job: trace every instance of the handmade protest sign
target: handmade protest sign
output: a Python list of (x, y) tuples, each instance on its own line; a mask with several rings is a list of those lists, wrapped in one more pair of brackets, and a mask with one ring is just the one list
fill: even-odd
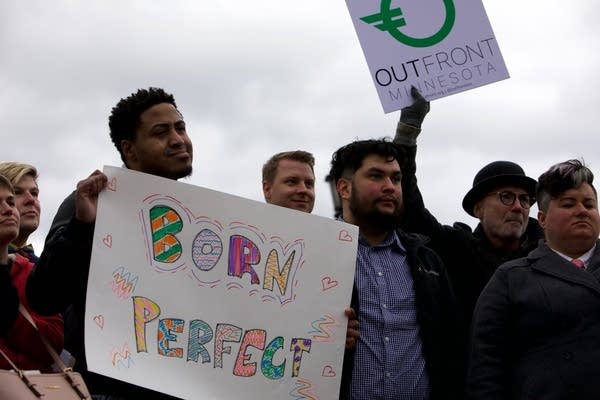
[(334, 399), (338, 397), (347, 321), (344, 311), (350, 300), (354, 274), (358, 232), (356, 227), (342, 222), (307, 214), (121, 168), (104, 167), (110, 183), (99, 199), (87, 295), (85, 339), (88, 368), (95, 372), (183, 398), (196, 399)]
[(382, 105), (386, 113), (408, 106), (413, 102), (410, 92), (411, 86), (416, 86), (426, 99), (431, 100), (447, 96), (508, 78), (508, 73), (497, 42), (481, 0), (346, 0), (349, 11)]

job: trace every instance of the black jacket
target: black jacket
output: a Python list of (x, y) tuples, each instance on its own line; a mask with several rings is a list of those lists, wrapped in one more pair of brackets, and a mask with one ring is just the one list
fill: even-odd
[(452, 226), (442, 225), (425, 207), (422, 196), (417, 185), (415, 160), (416, 154), (416, 146), (401, 146), (405, 152), (406, 158), (402, 166), (402, 177), (403, 199), (405, 211), (403, 222), (403, 229), (408, 232), (414, 232), (428, 236), (431, 240), (428, 244), (442, 259), (446, 268), (455, 293), (462, 307), (465, 318), (465, 334), (468, 328), (476, 302), (482, 290), (497, 268), (505, 262), (525, 256), (536, 247), (539, 240), (543, 238), (543, 232), (536, 219), (529, 218), (528, 225), (522, 238), (520, 248), (515, 252), (510, 253), (494, 248), (479, 225), (473, 233), (466, 224), (456, 223)]
[(27, 292), (29, 304), (38, 313), (46, 315), (62, 312), (65, 320), (65, 347), (77, 360), (75, 370), (81, 372), (91, 394), (109, 395), (128, 400), (146, 399), (150, 400), (175, 399), (173, 397), (87, 371), (84, 348), (84, 327), (85, 305), (94, 229), (94, 224), (84, 224), (75, 219), (75, 193), (71, 193), (62, 203), (54, 219), (46, 239), (45, 246), (38, 263), (28, 279)]
[(557, 254), (542, 242), (529, 256), (506, 263), (498, 269), (482, 293), (477, 305), (474, 316), (467, 387), (467, 399), (472, 400), (541, 399), (548, 400), (570, 399), (585, 400), (597, 400), (600, 396), (600, 248), (598, 243), (588, 265), (587, 271), (581, 270)]
[[(413, 279), (416, 299), (417, 319), (419, 324), (426, 367), (430, 381), (431, 394), (430, 399), (435, 400), (439, 399), (448, 400), (461, 398), (461, 389), (463, 381), (463, 372), (459, 342), (460, 317), (454, 296), (443, 265), (439, 257), (430, 249), (425, 246), (426, 239), (421, 236), (409, 234), (398, 231), (399, 238), (407, 252), (407, 260)], [(354, 349), (345, 352), (340, 395), (340, 399), (347, 399), (349, 395), (350, 382), (354, 363)], [(357, 292), (355, 287), (353, 291), (351, 305), (358, 315), (360, 312), (360, 300), (361, 294)]]

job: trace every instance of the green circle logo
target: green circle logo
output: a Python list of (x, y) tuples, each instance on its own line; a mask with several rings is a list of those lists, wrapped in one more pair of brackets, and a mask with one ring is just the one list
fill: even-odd
[(456, 11), (452, 0), (442, 0), (445, 7), (446, 18), (441, 28), (434, 34), (428, 37), (422, 38), (417, 38), (411, 37), (399, 31), (398, 28), (406, 25), (401, 8), (391, 8), (391, 4), (392, 0), (382, 0), (380, 6), (380, 12), (375, 14), (359, 18), (364, 22), (368, 24), (376, 24), (375, 27), (382, 31), (387, 32), (398, 41), (408, 46), (421, 48), (433, 46), (445, 39), (452, 29), (455, 21)]

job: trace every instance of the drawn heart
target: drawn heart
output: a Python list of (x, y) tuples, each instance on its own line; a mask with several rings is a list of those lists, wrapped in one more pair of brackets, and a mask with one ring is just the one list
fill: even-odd
[(337, 286), (338, 285), (338, 281), (334, 280), (330, 277), (327, 276), (327, 277), (322, 278), (322, 281), (323, 291), (326, 291)]
[(323, 369), (322, 372), (322, 376), (325, 377), (335, 377), (336, 375), (336, 373), (330, 365), (326, 365)]
[(116, 190), (117, 185), (116, 184), (116, 178), (113, 177), (110, 181), (108, 181), (107, 185), (107, 189), (112, 191), (115, 192)]
[(341, 230), (339, 233), (338, 239), (341, 241), (352, 242), (352, 236), (345, 230)]
[(108, 235), (102, 239), (102, 241), (107, 247), (111, 248), (112, 246), (112, 237), (110, 234)]
[(104, 325), (104, 319), (103, 315), (97, 315), (93, 317), (94, 322), (96, 323), (98, 327), (102, 330)]

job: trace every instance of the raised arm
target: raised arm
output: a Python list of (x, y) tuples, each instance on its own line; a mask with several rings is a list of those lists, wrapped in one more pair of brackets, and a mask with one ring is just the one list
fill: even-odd
[(95, 171), (87, 178), (78, 183), (77, 190), (64, 200), (58, 211), (48, 235), (44, 249), (38, 263), (28, 279), (27, 288), (27, 295), (29, 303), (33, 310), (41, 314), (46, 315), (64, 311), (70, 304), (84, 304), (91, 253), (95, 219), (96, 215), (98, 195), (106, 187), (107, 181), (106, 175), (99, 171)]

